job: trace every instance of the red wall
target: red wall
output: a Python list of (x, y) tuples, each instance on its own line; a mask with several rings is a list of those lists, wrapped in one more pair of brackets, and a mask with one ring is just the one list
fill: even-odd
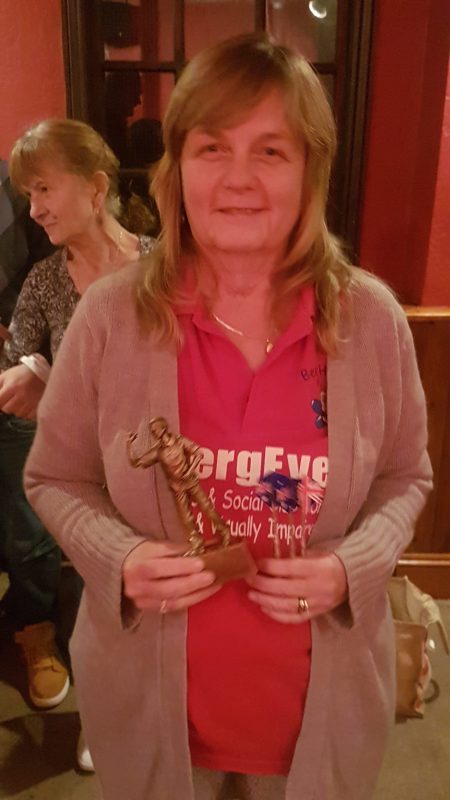
[[(413, 304), (428, 303), (450, 304), (450, 269), (441, 277), (439, 298), (432, 292), (428, 280), (430, 235), (437, 233), (433, 223), (444, 210), (439, 208), (443, 198), (435, 194), (438, 174), (449, 158), (450, 141), (441, 136), (444, 100), (448, 69), (448, 46), (450, 27), (450, 3), (446, 0), (422, 0), (416, 3), (409, 0), (379, 0), (376, 4), (375, 29), (369, 109), (368, 151), (365, 179), (360, 248), (361, 263), (376, 272), (396, 289), (402, 301)], [(434, 258), (450, 264), (448, 239), (433, 240)], [(441, 143), (442, 154), (439, 162)]]
[(446, 97), (440, 147), (440, 154), (430, 238), (423, 296), (422, 301), (424, 305), (437, 305), (450, 304), (450, 61), (449, 64)]
[(12, 144), (28, 125), (40, 119), (51, 116), (65, 116), (66, 108), (62, 43), (60, 1), (55, 0), (1, 0), (0, 89), (1, 124), (0, 129), (0, 157), (6, 158)]

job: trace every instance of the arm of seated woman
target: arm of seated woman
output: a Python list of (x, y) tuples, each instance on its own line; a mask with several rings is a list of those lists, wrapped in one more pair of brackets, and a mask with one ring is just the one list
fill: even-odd
[(37, 408), (45, 389), (46, 384), (33, 372), (24, 364), (20, 364), (4, 371), (0, 376), (0, 409), (5, 413), (32, 420), (36, 419)]

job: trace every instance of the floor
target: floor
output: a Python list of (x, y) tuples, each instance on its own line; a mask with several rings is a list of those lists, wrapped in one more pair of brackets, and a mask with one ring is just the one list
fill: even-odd
[[(81, 772), (76, 763), (76, 749), (80, 727), (74, 688), (70, 687), (67, 697), (57, 708), (46, 711), (37, 710), (29, 703), (26, 688), (25, 666), (21, 660), (19, 648), (13, 643), (13, 632), (4, 618), (0, 621), (0, 800), (103, 800), (95, 774)], [(72, 599), (76, 591), (72, 574), (67, 569), (64, 573), (62, 601), (66, 608), (73, 608), (74, 604)], [(72, 625), (73, 615), (69, 612), (62, 627), (63, 639), (63, 652), (68, 636), (68, 628)], [(0, 597), (6, 587), (6, 577), (0, 576)]]
[[(81, 772), (76, 765), (76, 747), (79, 731), (79, 720), (76, 708), (76, 699), (73, 687), (64, 701), (55, 709), (43, 712), (32, 708), (27, 701), (24, 669), (19, 660), (18, 651), (12, 641), (12, 632), (3, 618), (0, 626), (0, 800), (101, 800), (101, 792), (95, 775)], [(410, 719), (395, 726), (374, 800), (450, 800), (450, 658), (444, 654), (438, 641), (437, 651), (433, 659), (433, 673), (441, 695), (428, 705), (424, 720)], [(450, 601), (443, 601), (441, 607), (450, 632)], [(3, 583), (0, 578), (0, 596)]]

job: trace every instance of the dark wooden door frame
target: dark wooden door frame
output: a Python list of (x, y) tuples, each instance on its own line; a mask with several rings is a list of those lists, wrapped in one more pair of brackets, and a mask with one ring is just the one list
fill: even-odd
[[(374, 8), (375, 0), (340, 0), (338, 7), (338, 40), (336, 45), (337, 81), (336, 110), (339, 132), (339, 151), (334, 173), (330, 211), (330, 221), (333, 228), (348, 244), (355, 259), (358, 255), (360, 227), (360, 212), (365, 159), (367, 104)], [(67, 115), (87, 121), (103, 132), (103, 118), (101, 104), (97, 100), (103, 96), (102, 82), (103, 57), (99, 49), (96, 53), (92, 43), (100, 47), (99, 4), (93, 0), (61, 0), (67, 107)], [(183, 56), (183, 0), (174, 0), (175, 14), (173, 71), (178, 72)], [(265, 0), (255, 0), (255, 28), (263, 28), (265, 24)], [(120, 63), (108, 65), (108, 69), (120, 69)]]

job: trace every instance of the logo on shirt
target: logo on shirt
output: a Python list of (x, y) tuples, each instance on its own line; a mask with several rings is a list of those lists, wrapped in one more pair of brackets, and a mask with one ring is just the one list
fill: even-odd
[(262, 450), (228, 450), (220, 448), (216, 451), (202, 447), (202, 460), (197, 470), (200, 480), (212, 479), (216, 481), (235, 481), (238, 486), (255, 486), (259, 483), (261, 476), (270, 473), (281, 473), (297, 480), (308, 473), (321, 486), (325, 486), (328, 472), (328, 456), (319, 456), (313, 457), (309, 454), (287, 453), (284, 447), (267, 446)]
[(312, 410), (316, 415), (315, 424), (317, 428), (322, 429), (327, 427), (327, 420), (326, 397), (326, 393), (321, 391), (320, 399), (313, 399), (311, 402), (311, 406)]

